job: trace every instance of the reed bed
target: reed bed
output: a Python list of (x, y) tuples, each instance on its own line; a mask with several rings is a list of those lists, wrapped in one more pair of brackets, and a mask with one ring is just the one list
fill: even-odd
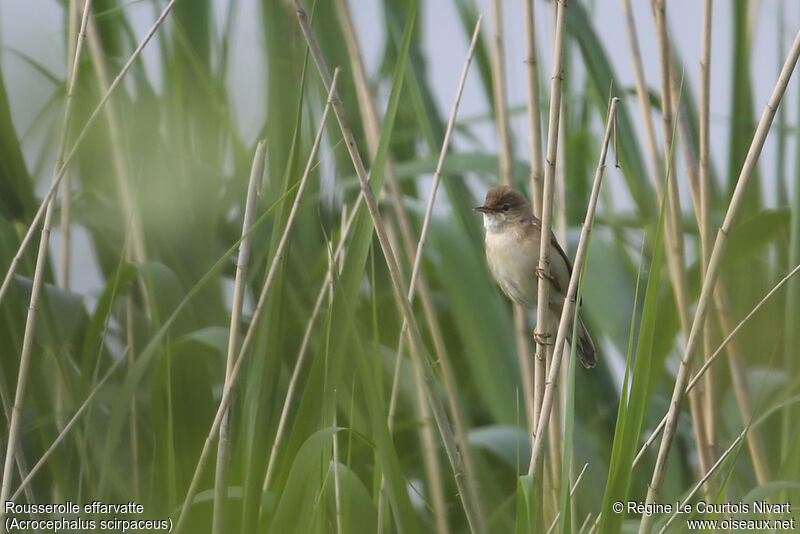
[[(22, 530), (19, 521), (149, 521), (147, 531), (166, 525), (179, 532), (437, 532), (683, 532), (693, 520), (740, 521), (796, 522), (793, 503), (800, 503), (800, 456), (793, 437), (800, 412), (798, 332), (800, 321), (800, 136), (797, 14), (781, 1), (777, 35), (753, 31), (758, 17), (775, 17), (773, 4), (701, 2), (697, 24), (687, 29), (685, 6), (654, 0), (648, 11), (628, 0), (612, 7), (584, 1), (520, 2), (458, 0), (445, 4), (392, 0), (367, 7), (355, 2), (123, 2), (67, 0), (51, 7), (63, 18), (61, 71), (4, 38), (0, 82), (0, 296), (1, 532)], [(552, 223), (575, 267), (561, 321), (510, 305), (485, 266), (481, 218), (473, 212), (488, 188), (503, 183), (524, 191), (548, 230)], [(577, 365), (563, 319), (578, 312), (598, 347), (599, 365), (589, 371)], [(52, 95), (45, 101), (22, 101), (24, 77), (7, 76), (9, 65), (42, 75)], [(462, 67), (445, 88), (431, 66), (443, 60)], [(627, 35), (610, 36), (599, 10), (614, 14)], [(729, 86), (730, 111), (720, 118), (713, 96)], [(61, 513), (26, 505), (77, 503), (80, 510)], [(93, 503), (142, 505), (118, 515)], [(775, 36), (775, 58), (754, 57)], [(547, 238), (540, 252), (540, 273), (549, 269)], [(701, 45), (686, 57), (688, 34)], [(93, 290), (75, 283), (88, 271)], [(548, 301), (548, 284), (540, 283), (539, 302)]]

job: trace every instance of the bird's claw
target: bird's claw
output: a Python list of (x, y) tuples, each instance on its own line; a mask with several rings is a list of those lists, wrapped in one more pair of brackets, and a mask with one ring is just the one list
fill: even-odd
[(550, 274), (540, 267), (537, 266), (535, 269), (535, 273), (538, 278), (543, 279), (549, 280), (551, 282), (555, 283), (555, 278)]
[(533, 333), (533, 338), (537, 344), (546, 345), (552, 345), (552, 342), (548, 341), (553, 337), (548, 333), (541, 333), (534, 330)]

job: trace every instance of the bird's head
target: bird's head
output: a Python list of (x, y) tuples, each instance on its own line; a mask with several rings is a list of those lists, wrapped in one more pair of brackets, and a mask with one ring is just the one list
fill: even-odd
[(506, 185), (491, 188), (488, 192), (483, 205), (474, 208), (474, 210), (482, 213), (484, 218), (484, 226), (488, 228), (496, 228), (501, 227), (507, 224), (516, 222), (525, 217), (530, 213), (530, 206), (526, 198), (521, 193)]

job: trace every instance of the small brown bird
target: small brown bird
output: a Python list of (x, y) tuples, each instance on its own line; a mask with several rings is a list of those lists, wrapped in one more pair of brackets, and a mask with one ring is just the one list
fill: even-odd
[[(527, 309), (536, 307), (538, 295), (538, 269), (541, 235), (541, 221), (533, 215), (530, 204), (522, 194), (508, 186), (497, 186), (488, 191), (483, 205), (473, 209), (482, 213), (486, 230), (485, 245), (488, 264), (495, 279), (505, 294), (517, 304)], [(551, 283), (549, 308), (556, 318), (560, 318), (573, 266), (553, 235), (550, 243), (554, 252), (550, 258), (550, 272), (548, 278)], [(595, 347), (585, 326), (579, 317), (577, 356), (586, 369), (596, 365)], [(572, 329), (570, 324), (567, 340), (571, 342)]]

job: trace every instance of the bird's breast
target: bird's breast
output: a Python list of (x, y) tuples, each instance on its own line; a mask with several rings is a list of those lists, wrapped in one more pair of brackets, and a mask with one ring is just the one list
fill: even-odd
[(491, 272), (505, 294), (520, 306), (530, 309), (536, 306), (538, 280), (535, 273), (538, 261), (539, 240), (529, 233), (524, 234), (510, 227), (497, 231), (488, 230), (486, 236), (486, 249), (487, 259)]

